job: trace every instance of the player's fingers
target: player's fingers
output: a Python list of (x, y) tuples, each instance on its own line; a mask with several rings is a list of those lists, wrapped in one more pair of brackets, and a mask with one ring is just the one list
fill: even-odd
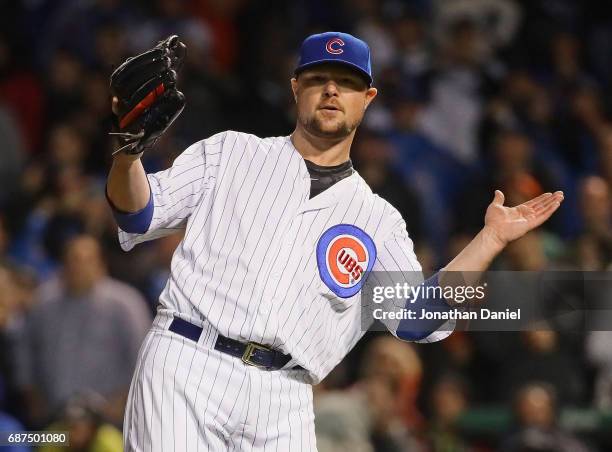
[(559, 208), (561, 203), (559, 201), (555, 201), (543, 211), (538, 213), (537, 216), (542, 219), (542, 222), (546, 220)]
[(119, 99), (115, 96), (113, 96), (112, 101), (112, 110), (115, 115), (118, 115), (119, 111)]
[(536, 227), (540, 225), (544, 222), (560, 207), (561, 201), (556, 200), (550, 204), (547, 208), (535, 214), (532, 223), (532, 227)]
[(547, 208), (553, 203), (557, 201), (554, 197), (551, 197), (547, 199), (534, 206), (532, 206), (532, 210), (535, 212), (540, 212), (546, 209)]
[(542, 201), (536, 205), (531, 208), (537, 213), (544, 211), (550, 206), (553, 204), (558, 202), (558, 203), (562, 202), (564, 198), (562, 192), (558, 192), (553, 195)]
[(493, 204), (500, 205), (498, 206), (503, 206), (505, 198), (504, 194), (499, 190), (495, 190), (495, 196), (494, 194)]
[(524, 203), (525, 206), (530, 207), (534, 207), (541, 202), (546, 199), (552, 196), (552, 193), (548, 192), (543, 194), (542, 194)]

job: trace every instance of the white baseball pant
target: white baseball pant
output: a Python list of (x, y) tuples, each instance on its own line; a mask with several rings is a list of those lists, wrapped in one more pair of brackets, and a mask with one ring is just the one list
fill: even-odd
[(158, 314), (141, 348), (135, 372), (129, 392), (124, 423), (124, 447), (126, 452), (189, 451), (316, 451), (311, 385), (307, 381), (305, 370), (266, 370), (244, 364), (240, 359), (215, 350), (216, 333), (211, 333), (212, 328), (206, 328), (197, 343), (167, 329), (173, 317), (167, 314)]

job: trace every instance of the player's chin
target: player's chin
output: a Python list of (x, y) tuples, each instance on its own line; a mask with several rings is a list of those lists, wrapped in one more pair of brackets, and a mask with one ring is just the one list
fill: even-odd
[(347, 126), (346, 121), (340, 118), (316, 118), (318, 119), (312, 122), (313, 129), (321, 135), (332, 137), (336, 137), (345, 136), (351, 132)]
[(349, 135), (350, 131), (344, 123), (331, 127), (321, 127), (317, 128), (313, 131), (315, 135), (319, 136), (323, 138), (333, 138), (338, 139), (343, 138)]

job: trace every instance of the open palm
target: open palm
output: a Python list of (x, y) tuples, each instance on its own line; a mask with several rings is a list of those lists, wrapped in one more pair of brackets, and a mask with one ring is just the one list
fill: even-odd
[(515, 207), (510, 207), (504, 206), (504, 194), (500, 191), (496, 189), (494, 199), (487, 209), (485, 216), (485, 226), (493, 232), (496, 238), (504, 245), (522, 236), (529, 231), (539, 226), (545, 221), (557, 210), (564, 198), (562, 192), (546, 193), (541, 195)]

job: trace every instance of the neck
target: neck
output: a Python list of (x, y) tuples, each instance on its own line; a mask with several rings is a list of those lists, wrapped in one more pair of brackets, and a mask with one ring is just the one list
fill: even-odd
[(350, 152), (350, 148), (354, 137), (355, 131), (346, 137), (339, 139), (324, 138), (315, 136), (298, 125), (291, 136), (291, 140), (294, 146), (303, 158), (321, 166), (332, 166), (341, 164), (349, 160)]

